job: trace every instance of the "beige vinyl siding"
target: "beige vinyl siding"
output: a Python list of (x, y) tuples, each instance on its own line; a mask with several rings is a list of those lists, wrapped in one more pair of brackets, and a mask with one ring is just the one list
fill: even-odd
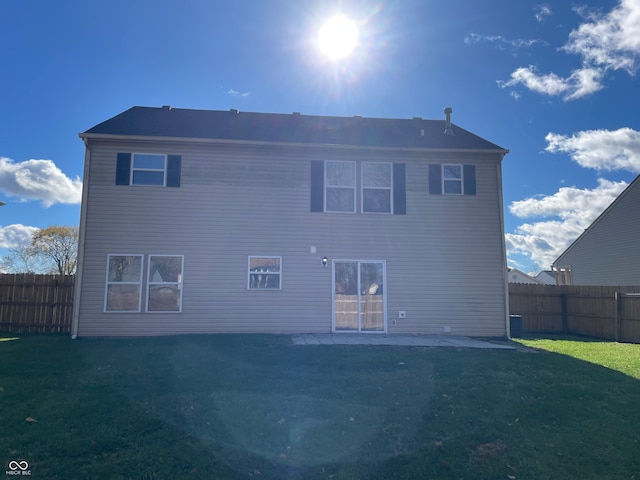
[[(444, 155), (439, 153), (314, 147), (275, 147), (213, 144), (139, 143), (114, 144), (92, 140), (86, 223), (85, 249), (78, 334), (82, 336), (114, 336), (220, 332), (330, 332), (332, 309), (332, 259), (385, 260), (387, 268), (386, 289), (389, 333), (443, 333), (443, 326), (450, 326), (452, 334), (494, 336), (505, 335), (504, 259), (496, 167), (499, 155)], [(334, 159), (361, 161), (386, 161), (406, 163), (407, 215), (310, 213), (310, 161)], [(146, 272), (149, 254), (184, 255), (182, 313), (103, 313), (107, 254), (144, 254), (143, 311), (146, 299)], [(114, 185), (117, 152), (140, 152), (182, 155), (181, 188)], [(428, 163), (456, 163), (476, 164), (477, 196), (428, 195)], [(247, 260), (249, 255), (282, 256), (282, 290), (257, 291), (247, 289)], [(396, 319), (399, 309), (407, 312), (407, 319)], [(321, 267), (321, 257), (329, 257), (328, 268)], [(360, 213), (360, 190), (356, 195)]]
[[(388, 262), (388, 271), (397, 270), (396, 281), (388, 279), (389, 319), (397, 315), (397, 310), (407, 310), (407, 319), (398, 319), (397, 327), (412, 333), (443, 333), (443, 326), (451, 326), (451, 333), (470, 335), (504, 335), (505, 322), (504, 303), (504, 280), (495, 267), (504, 265), (500, 236), (501, 232), (495, 164), (477, 159), (464, 158), (460, 163), (474, 163), (476, 167), (477, 196), (426, 195), (424, 168), (418, 168), (418, 172), (407, 173), (407, 210), (422, 220), (411, 223), (411, 229), (405, 232), (400, 252), (418, 252), (416, 259), (405, 253), (394, 262)], [(392, 293), (394, 288), (399, 288), (396, 305)], [(484, 280), (483, 271), (496, 273)]]
[(638, 244), (640, 237), (640, 180), (636, 179), (592, 225), (555, 263), (558, 268), (571, 267), (571, 283), (578, 285), (640, 285), (640, 256), (638, 252)]

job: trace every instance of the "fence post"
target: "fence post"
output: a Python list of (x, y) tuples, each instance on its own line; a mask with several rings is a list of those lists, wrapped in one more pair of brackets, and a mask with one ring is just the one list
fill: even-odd
[(46, 313), (45, 325), (43, 332), (51, 332), (56, 306), (56, 299), (57, 281), (54, 275), (47, 283), (45, 291), (46, 305), (45, 309)]
[(621, 293), (616, 291), (614, 294), (615, 306), (615, 316), (614, 335), (614, 339), (617, 343), (619, 341), (620, 337), (622, 310), (622, 297)]
[(561, 301), (562, 323), (562, 330), (563, 334), (567, 334), (568, 332), (568, 319), (567, 298), (567, 294), (563, 292), (560, 296)]
[(59, 315), (59, 305), (61, 293), (60, 291), (61, 287), (64, 288), (64, 276), (57, 275), (52, 279), (53, 289), (53, 293), (51, 301), (51, 312), (50, 321), (48, 325), (48, 331), (50, 332), (59, 331), (59, 326), (57, 327), (55, 326), (60, 324), (58, 319)]

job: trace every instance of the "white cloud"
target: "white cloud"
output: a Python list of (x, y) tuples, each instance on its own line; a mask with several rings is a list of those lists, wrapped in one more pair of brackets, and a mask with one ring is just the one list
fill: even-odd
[(619, 5), (606, 15), (588, 14), (588, 19), (593, 21), (581, 25), (570, 33), (568, 43), (562, 48), (566, 51), (582, 56), (585, 63), (615, 70), (622, 69), (633, 75), (635, 68), (635, 63), (640, 53), (640, 2), (636, 0), (621, 0)]
[(33, 234), (39, 228), (17, 224), (13, 224), (4, 227), (0, 226), (0, 248), (12, 248), (29, 243), (30, 243)]
[(615, 182), (600, 178), (597, 187), (593, 189), (580, 189), (576, 187), (561, 187), (555, 194), (548, 196), (538, 196), (514, 202), (509, 206), (509, 211), (516, 217), (523, 218), (556, 216), (565, 219), (577, 218), (590, 222), (610, 204), (627, 185), (624, 181)]
[(597, 69), (587, 68), (576, 70), (567, 78), (560, 77), (554, 73), (546, 74), (538, 74), (535, 66), (530, 65), (529, 67), (520, 67), (511, 73), (511, 79), (508, 81), (496, 81), (501, 88), (513, 87), (521, 84), (530, 90), (542, 94), (552, 96), (557, 96), (562, 95), (565, 100), (573, 100), (594, 93), (603, 88), (601, 81), (603, 72)]
[(547, 16), (551, 16), (552, 12), (551, 7), (547, 4), (539, 4), (534, 7), (534, 13), (535, 17), (538, 22), (542, 22)]
[(533, 46), (537, 44), (548, 45), (547, 42), (540, 39), (509, 39), (500, 35), (482, 35), (475, 33), (471, 33), (466, 37), (464, 38), (464, 42), (468, 44), (486, 42), (496, 43), (501, 47), (525, 48)]
[(551, 264), (584, 229), (573, 222), (547, 221), (521, 225), (515, 233), (505, 233), (507, 255), (522, 254), (529, 257), (532, 261), (542, 269), (549, 269)]
[(228, 89), (230, 90), (226, 93), (229, 95), (238, 97), (236, 96), (246, 97), (250, 95), (250, 92), (246, 92), (242, 93), (233, 89)]
[(8, 196), (15, 197), (25, 201), (32, 200), (40, 200), (46, 208), (57, 203), (72, 204), (77, 204), (81, 202), (82, 182), (77, 176), (74, 180), (68, 177), (50, 160), (41, 160), (33, 159), (17, 163), (7, 157), (0, 157), (0, 191)]
[(503, 88), (514, 86), (518, 84), (522, 84), (529, 89), (539, 93), (550, 95), (559, 95), (565, 93), (569, 87), (566, 80), (552, 73), (547, 75), (541, 75), (537, 74), (535, 66), (530, 65), (529, 67), (521, 67), (512, 72), (510, 81), (498, 81), (498, 85)]
[(577, 163), (583, 167), (592, 169), (609, 171), (616, 170), (625, 170), (636, 173), (640, 173), (640, 133), (630, 128), (621, 128), (615, 131), (603, 130), (596, 130), (582, 131), (570, 136), (562, 135), (551, 132), (546, 135), (547, 146), (545, 150), (552, 153), (566, 153)]
[(534, 197), (512, 203), (509, 207), (511, 213), (520, 218), (540, 218), (545, 219), (519, 225), (514, 233), (507, 233), (505, 237), (508, 254), (525, 254), (543, 268), (548, 268), (555, 259), (607, 208), (628, 185), (625, 181), (615, 182), (599, 178), (598, 186), (593, 189), (581, 189), (574, 187), (562, 187), (554, 195)]
[[(585, 9), (576, 10), (583, 15), (585, 21), (570, 33), (568, 40), (561, 50), (581, 57), (582, 63), (581, 67), (573, 70), (568, 77), (560, 77), (554, 73), (539, 75), (534, 66), (522, 67), (515, 70), (508, 81), (498, 81), (498, 85), (503, 88), (511, 87), (520, 84), (532, 91), (546, 95), (562, 95), (565, 100), (574, 100), (594, 93), (603, 88), (602, 83), (607, 70), (624, 70), (632, 76), (636, 70), (636, 62), (640, 55), (640, 0), (620, 0), (619, 4), (606, 14), (590, 12), (585, 14)], [(544, 10), (536, 10), (540, 13)]]

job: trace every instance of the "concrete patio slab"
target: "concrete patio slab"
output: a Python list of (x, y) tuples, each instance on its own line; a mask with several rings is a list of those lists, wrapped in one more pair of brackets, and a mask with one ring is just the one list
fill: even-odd
[(497, 349), (513, 349), (517, 347), (506, 344), (460, 336), (438, 335), (383, 334), (375, 334), (336, 333), (332, 334), (300, 334), (292, 336), (293, 345), (374, 345), (397, 346), (443, 347), (466, 348)]

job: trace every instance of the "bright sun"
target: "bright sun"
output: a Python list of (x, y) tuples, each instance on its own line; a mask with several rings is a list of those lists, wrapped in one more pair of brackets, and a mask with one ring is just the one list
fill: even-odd
[(339, 60), (349, 55), (355, 48), (358, 42), (358, 30), (355, 23), (342, 15), (338, 15), (333, 17), (324, 24), (319, 32), (319, 49), (332, 60)]

